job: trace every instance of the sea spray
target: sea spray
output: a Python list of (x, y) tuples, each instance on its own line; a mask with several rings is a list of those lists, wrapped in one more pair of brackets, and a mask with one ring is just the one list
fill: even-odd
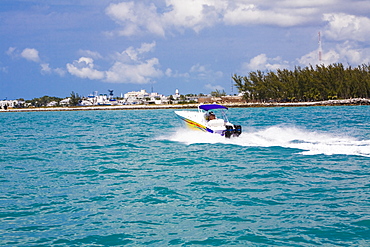
[(185, 143), (186, 145), (204, 143), (214, 144), (216, 143), (237, 145), (249, 147), (278, 147), (298, 149), (302, 150), (301, 154), (308, 155), (320, 154), (331, 155), (337, 154), (350, 155), (358, 155), (368, 157), (370, 157), (370, 140), (357, 140), (356, 138), (345, 136), (340, 136), (330, 133), (323, 133), (305, 130), (294, 127), (273, 126), (258, 130), (249, 131), (244, 129), (244, 131), (241, 136), (228, 139), (219, 135), (182, 128), (178, 129), (168, 137), (163, 136), (158, 139), (166, 139), (172, 141)]

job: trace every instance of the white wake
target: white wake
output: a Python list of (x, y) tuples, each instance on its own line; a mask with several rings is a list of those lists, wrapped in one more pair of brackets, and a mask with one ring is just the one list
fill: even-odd
[(245, 131), (237, 138), (226, 139), (225, 137), (204, 132), (196, 131), (185, 129), (178, 129), (176, 132), (169, 136), (160, 138), (172, 141), (186, 143), (184, 144), (209, 143), (211, 144), (216, 143), (229, 144), (254, 147), (272, 147), (277, 146), (287, 148), (293, 148), (302, 150), (301, 154), (308, 155), (324, 154), (327, 155), (341, 154), (346, 155), (356, 155), (370, 157), (370, 140), (358, 140), (354, 138), (346, 136), (339, 136), (332, 134), (313, 132), (292, 127), (287, 127), (273, 126), (266, 129), (251, 131)]

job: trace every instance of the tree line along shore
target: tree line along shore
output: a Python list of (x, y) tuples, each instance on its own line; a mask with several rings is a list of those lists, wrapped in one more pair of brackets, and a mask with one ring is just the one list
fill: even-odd
[(370, 65), (363, 64), (356, 67), (346, 67), (339, 63), (326, 66), (322, 65), (310, 66), (302, 68), (296, 66), (294, 70), (281, 69), (277, 69), (276, 72), (272, 71), (268, 71), (264, 72), (259, 70), (251, 72), (246, 76), (236, 75), (232, 77), (238, 90), (243, 93), (246, 101), (263, 102), (303, 102), (322, 101), (339, 99), (362, 98), (370, 98)]

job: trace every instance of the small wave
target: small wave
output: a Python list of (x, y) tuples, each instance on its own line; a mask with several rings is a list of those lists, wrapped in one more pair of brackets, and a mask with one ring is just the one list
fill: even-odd
[(300, 154), (307, 155), (315, 155), (319, 154), (332, 155), (340, 154), (345, 155), (357, 155), (359, 156), (370, 157), (370, 140), (358, 140), (355, 138), (343, 136), (339, 136), (332, 134), (313, 132), (292, 127), (271, 126), (265, 129), (248, 132), (243, 132), (242, 135), (237, 138), (225, 139), (227, 138), (217, 135), (213, 135), (209, 133), (196, 131), (185, 129), (178, 129), (176, 132), (169, 136), (159, 138), (172, 141), (185, 143), (186, 145), (205, 143), (213, 144), (217, 143), (228, 144), (251, 147), (278, 147), (291, 148), (303, 150)]

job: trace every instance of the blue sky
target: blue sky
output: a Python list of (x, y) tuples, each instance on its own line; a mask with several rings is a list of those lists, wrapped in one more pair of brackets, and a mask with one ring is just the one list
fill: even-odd
[[(320, 63), (327, 64), (340, 62), (352, 66), (370, 62), (370, 1), (350, 0), (156, 0), (115, 1), (111, 0), (66, 0), (60, 1), (38, 0), (0, 0), (0, 99), (30, 99), (46, 95), (50, 96), (67, 97), (73, 91), (86, 96), (93, 92), (108, 93), (107, 89), (113, 89), (116, 96), (126, 92), (144, 89), (170, 95), (178, 88), (181, 94), (196, 93), (207, 94), (217, 89), (224, 90), (228, 93), (238, 93), (231, 80), (231, 74), (247, 75), (250, 71), (283, 68), (292, 69), (296, 66), (314, 65)], [(322, 58), (319, 62), (318, 32), (321, 32), (322, 48)]]

